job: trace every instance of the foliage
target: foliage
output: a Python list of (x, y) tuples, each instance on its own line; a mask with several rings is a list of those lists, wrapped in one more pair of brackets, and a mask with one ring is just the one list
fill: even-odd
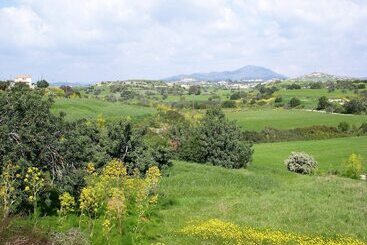
[(59, 215), (62, 216), (72, 213), (76, 210), (75, 209), (76, 204), (73, 196), (71, 196), (68, 192), (64, 192), (59, 196), (60, 204)]
[(25, 187), (24, 190), (28, 197), (28, 201), (32, 204), (33, 208), (33, 213), (36, 218), (37, 214), (37, 204), (39, 200), (39, 196), (41, 191), (44, 189), (45, 185), (45, 179), (44, 175), (42, 171), (35, 167), (29, 167), (27, 170), (24, 180)]
[(294, 172), (302, 174), (312, 174), (317, 166), (317, 163), (312, 156), (309, 155), (303, 152), (292, 152), (289, 156), (284, 162), (287, 167), (288, 170)]
[(200, 238), (201, 240), (215, 242), (221, 244), (271, 244), (275, 245), (292, 244), (327, 245), (325, 244), (342, 245), (346, 244), (355, 245), (366, 245), (363, 241), (348, 237), (340, 236), (336, 238), (326, 238), (319, 236), (304, 235), (276, 230), (264, 229), (258, 229), (250, 227), (241, 227), (235, 224), (215, 219), (211, 219), (206, 221), (184, 227), (180, 232), (186, 235)]
[[(335, 127), (323, 125), (315, 125), (317, 126), (304, 127), (300, 128), (288, 129), (278, 129), (267, 127), (260, 131), (244, 131), (243, 135), (243, 139), (254, 143), (277, 142), (287, 141), (306, 140), (313, 140), (328, 139), (332, 138), (354, 136), (363, 135), (367, 133), (367, 131), (364, 132), (362, 128), (363, 124), (360, 129), (354, 129), (345, 131), (340, 129), (340, 127)], [(349, 130), (349, 124), (347, 124), (348, 128)]]
[(362, 102), (362, 100), (354, 99), (351, 100), (347, 102), (343, 105), (344, 109), (344, 112), (347, 114), (359, 114), (363, 112), (367, 111), (367, 104)]
[(298, 84), (294, 83), (290, 85), (289, 85), (286, 87), (288, 90), (301, 89), (301, 86)]
[(346, 132), (350, 130), (350, 125), (346, 122), (340, 122), (338, 126), (336, 127), (342, 132)]
[(331, 105), (326, 96), (323, 96), (319, 98), (317, 108), (315, 109), (319, 110), (323, 110), (327, 108)]
[(294, 97), (289, 101), (289, 106), (292, 108), (299, 106), (301, 103), (301, 102), (298, 98)]
[(86, 217), (90, 231), (90, 235), (93, 236), (94, 230), (94, 222), (100, 217), (104, 217), (103, 222), (103, 234), (108, 241), (111, 232), (115, 229), (123, 235), (124, 221), (129, 215), (135, 216), (133, 228), (128, 232), (131, 232), (137, 240), (143, 228), (142, 225), (146, 219), (145, 215), (150, 208), (157, 203), (158, 197), (158, 185), (161, 174), (159, 168), (155, 166), (149, 168), (145, 178), (140, 178), (139, 170), (135, 176), (128, 176), (126, 167), (121, 161), (115, 160), (111, 160), (104, 168), (100, 175), (92, 176), (87, 187), (83, 188), (80, 198), (80, 212), (81, 210), (80, 222), (84, 222)]
[(188, 93), (189, 95), (193, 94), (195, 95), (199, 95), (201, 94), (201, 90), (200, 86), (196, 85), (193, 85), (189, 87)]
[(19, 189), (21, 185), (21, 175), (19, 174), (20, 170), (19, 166), (9, 163), (4, 166), (0, 179), (0, 196), (1, 200), (0, 203), (2, 207), (3, 216), (4, 218), (8, 217), (11, 213), (15, 212), (17, 207), (21, 201), (20, 193)]
[(223, 101), (222, 104), (222, 108), (236, 108), (236, 102), (232, 100), (225, 100), (227, 101)]
[(211, 164), (230, 168), (240, 168), (245, 167), (250, 163), (252, 154), (253, 152), (249, 143), (243, 141), (241, 131), (234, 123), (227, 120), (224, 113), (218, 108), (212, 108), (207, 111), (199, 126), (192, 128), (187, 128), (181, 131), (182, 135), (178, 138), (179, 144), (178, 151), (180, 156), (184, 159), (201, 163), (213, 163)]
[(45, 80), (40, 80), (36, 82), (36, 86), (39, 88), (45, 88), (49, 87), (49, 83)]
[(350, 178), (359, 179), (360, 176), (362, 172), (362, 163), (363, 161), (361, 156), (354, 153), (349, 156), (349, 157), (343, 164), (343, 173), (342, 171), (343, 176), (349, 177)]

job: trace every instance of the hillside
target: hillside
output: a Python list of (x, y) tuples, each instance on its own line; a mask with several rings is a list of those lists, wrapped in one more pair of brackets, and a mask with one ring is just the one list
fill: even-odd
[(230, 71), (203, 73), (183, 74), (170, 77), (162, 80), (169, 81), (175, 81), (187, 79), (200, 81), (203, 80), (208, 81), (231, 80), (240, 80), (244, 81), (257, 80), (262, 80), (260, 81), (275, 79), (285, 79), (286, 77), (271, 70), (267, 68), (256, 66), (248, 65), (236, 70)]
[(314, 72), (312, 73), (294, 78), (291, 78), (287, 80), (290, 81), (300, 81), (319, 82), (323, 82), (341, 80), (350, 80), (354, 79), (354, 78), (343, 76), (338, 76), (321, 72)]

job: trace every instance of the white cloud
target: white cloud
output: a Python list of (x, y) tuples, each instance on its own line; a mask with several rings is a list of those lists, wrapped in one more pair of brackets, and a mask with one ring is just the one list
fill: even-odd
[(18, 73), (28, 72), (38, 76), (42, 73), (52, 80), (79, 80), (87, 82), (108, 79), (122, 79), (136, 77), (161, 78), (176, 73), (231, 69), (248, 64), (264, 65), (287, 75), (297, 75), (315, 70), (360, 76), (367, 73), (364, 69), (367, 62), (367, 29), (363, 27), (367, 21), (367, 2), (354, 0), (230, 0), (181, 0), (177, 1), (159, 0), (130, 1), (126, 0), (62, 0), (20, 0), (16, 5), (0, 8), (0, 77)]

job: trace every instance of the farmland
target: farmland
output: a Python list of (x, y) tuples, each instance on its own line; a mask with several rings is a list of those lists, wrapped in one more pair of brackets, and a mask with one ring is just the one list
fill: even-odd
[(57, 98), (51, 112), (58, 115), (61, 111), (66, 113), (66, 119), (71, 120), (75, 120), (84, 118), (91, 119), (95, 119), (102, 114), (106, 119), (113, 120), (123, 117), (143, 117), (153, 113), (156, 111), (152, 108), (140, 106), (124, 104), (120, 103), (113, 103), (101, 100), (93, 99), (79, 99), (77, 98), (73, 99)]
[(329, 175), (317, 176), (302, 176), (289, 173), (282, 162), (291, 151), (303, 150), (314, 155), (319, 164), (320, 170), (325, 172), (337, 169), (352, 151), (360, 153), (366, 158), (367, 137), (307, 142), (301, 142), (266, 144), (256, 145), (253, 164), (246, 170), (230, 170), (204, 165), (200, 165), (193, 163), (177, 162), (162, 183), (162, 194), (166, 199), (162, 201), (165, 208), (159, 212), (164, 221), (159, 225), (163, 226), (162, 240), (166, 243), (192, 244), (194, 241), (176, 232), (182, 228), (191, 221), (203, 221), (214, 218), (252, 227), (263, 228), (309, 234), (317, 234), (327, 236), (348, 235), (367, 241), (365, 218), (367, 214), (366, 204), (367, 198), (367, 187), (365, 183), (358, 181)]
[(305, 127), (315, 125), (320, 125), (337, 126), (341, 122), (347, 122), (358, 127), (363, 123), (367, 121), (367, 115), (353, 115), (337, 114), (323, 113), (316, 111), (295, 110), (273, 109), (263, 109), (261, 110), (228, 110), (226, 113), (230, 120), (235, 120), (240, 127), (247, 130), (260, 130), (266, 127), (271, 127), (281, 129), (286, 129), (300, 127)]

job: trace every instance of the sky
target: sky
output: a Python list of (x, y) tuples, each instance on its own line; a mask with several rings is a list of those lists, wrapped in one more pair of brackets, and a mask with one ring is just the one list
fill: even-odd
[(75, 82), (90, 83), (109, 80), (138, 79), (159, 79), (183, 73), (203, 72), (233, 70), (246, 65), (254, 65), (263, 66), (290, 77), (306, 74), (316, 71), (356, 77), (367, 77), (367, 0), (157, 0), (7, 0), (0, 0), (0, 79), (12, 79), (18, 74), (29, 74), (36, 80), (43, 78), (53, 82)]

